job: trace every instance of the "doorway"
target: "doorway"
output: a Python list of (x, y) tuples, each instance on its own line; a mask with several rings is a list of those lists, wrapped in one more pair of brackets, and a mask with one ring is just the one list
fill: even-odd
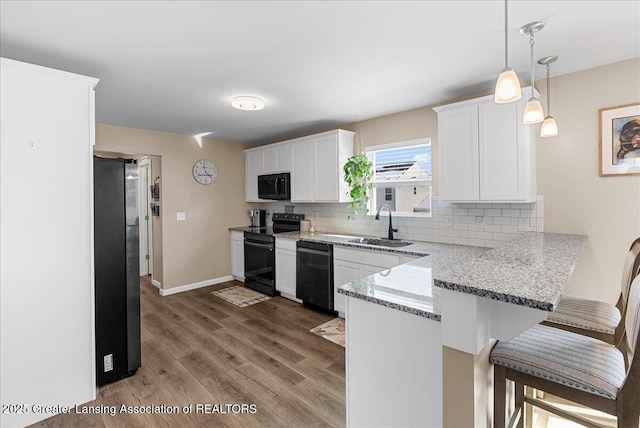
[(140, 222), (140, 276), (153, 274), (153, 239), (151, 215), (150, 209), (151, 195), (151, 164), (152, 160), (146, 156), (142, 156), (139, 165), (139, 184), (140, 212), (139, 216)]

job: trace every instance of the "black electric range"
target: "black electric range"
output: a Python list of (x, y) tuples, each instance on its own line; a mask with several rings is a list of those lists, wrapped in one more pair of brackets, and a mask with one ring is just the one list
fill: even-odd
[(275, 234), (283, 232), (294, 231), (300, 231), (300, 223), (304, 218), (304, 214), (278, 213), (272, 214), (273, 227), (262, 227), (244, 232), (245, 276), (245, 287), (250, 288), (268, 295), (273, 296), (279, 295), (276, 289), (275, 260)]

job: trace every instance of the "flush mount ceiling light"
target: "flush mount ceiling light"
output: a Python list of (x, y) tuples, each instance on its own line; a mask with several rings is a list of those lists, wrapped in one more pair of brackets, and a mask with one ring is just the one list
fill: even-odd
[(551, 116), (550, 111), (550, 70), (550, 64), (554, 62), (558, 59), (558, 56), (548, 56), (538, 60), (538, 64), (545, 65), (546, 67), (547, 101), (547, 115), (544, 120), (541, 127), (541, 137), (550, 137), (558, 135), (558, 128), (555, 119)]
[(238, 96), (233, 98), (231, 104), (234, 108), (242, 110), (250, 111), (254, 111), (261, 110), (265, 107), (265, 102), (261, 98), (253, 96)]
[(521, 34), (530, 35), (531, 66), (531, 96), (526, 105), (523, 117), (523, 124), (535, 124), (543, 121), (544, 117), (542, 106), (539, 100), (535, 95), (534, 78), (534, 34), (544, 28), (545, 24), (542, 22), (534, 22), (527, 24), (520, 29)]
[(507, 103), (519, 100), (521, 97), (521, 86), (518, 78), (514, 70), (509, 67), (508, 62), (508, 7), (507, 0), (505, 0), (505, 66), (498, 77), (495, 90), (495, 97), (494, 99), (496, 103)]

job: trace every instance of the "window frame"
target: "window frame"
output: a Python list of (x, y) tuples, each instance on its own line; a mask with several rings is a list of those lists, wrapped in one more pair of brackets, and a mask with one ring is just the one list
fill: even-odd
[[(420, 145), (428, 145), (433, 149), (431, 138), (429, 137), (423, 137), (425, 138), (414, 139), (364, 147), (364, 151), (368, 158), (374, 165), (374, 178), (375, 176), (375, 169), (376, 167), (373, 152), (390, 149), (408, 147)], [(432, 218), (433, 211), (431, 207), (430, 212), (419, 212), (393, 211), (393, 216), (401, 218), (403, 217), (414, 218)], [(374, 208), (376, 185), (369, 191), (369, 202), (368, 206), (369, 210), (366, 216), (376, 216), (376, 210)], [(433, 168), (432, 169), (432, 178), (429, 180), (420, 180), (420, 183), (427, 183), (430, 188), (430, 198), (433, 199), (432, 189), (433, 191)], [(389, 216), (388, 211), (384, 210), (381, 214), (381, 216)], [(431, 166), (433, 167), (433, 152)], [(413, 186), (416, 187), (422, 187), (426, 185), (422, 184), (421, 186)]]

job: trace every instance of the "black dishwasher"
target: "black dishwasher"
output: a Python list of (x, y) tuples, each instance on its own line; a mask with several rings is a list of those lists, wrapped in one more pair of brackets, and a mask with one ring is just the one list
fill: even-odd
[(332, 245), (313, 242), (298, 241), (297, 246), (296, 269), (296, 297), (301, 300), (306, 304), (310, 304), (323, 309), (333, 311), (334, 303), (333, 260), (333, 249)]

